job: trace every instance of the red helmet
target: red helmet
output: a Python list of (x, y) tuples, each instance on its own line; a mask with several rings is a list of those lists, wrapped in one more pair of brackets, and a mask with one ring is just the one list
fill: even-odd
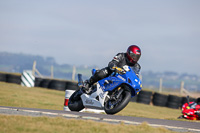
[(128, 60), (132, 63), (137, 63), (137, 62), (139, 59), (141, 55), (141, 51), (139, 47), (135, 45), (132, 45), (128, 47), (127, 52), (127, 56)]

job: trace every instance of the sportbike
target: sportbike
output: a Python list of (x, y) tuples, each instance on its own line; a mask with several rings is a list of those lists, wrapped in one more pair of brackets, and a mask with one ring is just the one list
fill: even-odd
[[(132, 69), (132, 68), (128, 66), (125, 66), (121, 69), (124, 71), (114, 71), (110, 76), (98, 81), (95, 85), (91, 86), (91, 92), (89, 93), (85, 93), (82, 89), (83, 82), (81, 74), (78, 74), (78, 82), (80, 89), (76, 90), (71, 96), (69, 99), (68, 106), (71, 111), (80, 111), (85, 108), (99, 109), (103, 110), (108, 114), (113, 114), (117, 113), (126, 107), (132, 97), (136, 96), (140, 91), (142, 87), (141, 81), (139, 78)], [(92, 73), (93, 75), (96, 71), (97, 70), (93, 69)]]

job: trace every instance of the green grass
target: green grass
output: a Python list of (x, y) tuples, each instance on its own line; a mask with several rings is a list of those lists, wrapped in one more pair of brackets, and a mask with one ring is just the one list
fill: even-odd
[(118, 115), (127, 116), (144, 117), (148, 118), (165, 119), (169, 119), (178, 120), (177, 117), (181, 115), (181, 110), (177, 109), (172, 109), (165, 107), (161, 107), (149, 105), (144, 104), (134, 103), (130, 102), (126, 108), (117, 114)]
[[(42, 88), (34, 87), (35, 88), (22, 87), (21, 85), (11, 84), (3, 82), (0, 82), (0, 105), (3, 106), (25, 107), (32, 108), (50, 109), (57, 110), (63, 110), (63, 108), (65, 93), (64, 91), (60, 91)], [(172, 109), (165, 107), (161, 107), (149, 105), (130, 102), (126, 108), (121, 111), (117, 114), (115, 115), (129, 116), (144, 117), (149, 118), (166, 119), (170, 119), (177, 120), (177, 116), (181, 115), (181, 110), (177, 109)]]
[[(0, 115), (0, 132), (6, 133), (11, 132), (21, 133), (25, 132), (30, 133), (28, 132), (34, 133), (43, 132), (41, 133), (50, 132), (56, 133), (59, 132), (68, 132), (72, 133), (77, 132), (88, 132), (86, 133), (95, 132), (103, 132), (107, 133), (120, 132), (130, 132), (147, 133), (145, 132), (152, 133), (170, 133), (172, 132), (163, 128), (153, 128), (144, 123), (139, 126), (119, 124), (115, 124), (101, 123), (85, 120), (76, 120), (60, 118), (37, 117), (19, 116), (14, 116)], [(13, 84), (2, 82), (0, 82), (0, 106), (7, 106), (22, 107), (35, 108), (48, 109), (59, 110), (63, 110), (63, 108), (65, 93), (64, 91), (59, 91), (42, 88), (36, 88), (38, 87), (31, 88), (23, 87), (20, 85)], [(165, 119), (169, 119), (176, 120), (179, 115), (181, 115), (181, 110), (162, 107), (158, 107), (154, 106), (130, 102), (127, 107), (116, 115), (131, 116), (151, 118)]]
[(21, 85), (20, 85), (4, 83), (5, 82), (0, 82), (0, 105), (3, 106), (12, 106), (19, 107), (38, 108), (47, 109), (62, 110), (63, 108), (65, 93), (64, 91), (59, 91), (42, 88), (33, 87), (35, 88), (22, 87)]
[(1, 133), (81, 133), (132, 133), (161, 133), (176, 133), (163, 128), (154, 128), (149, 126), (145, 123), (141, 123), (143, 124), (137, 126), (133, 125), (126, 125), (122, 123), (120, 124), (112, 124), (100, 122), (96, 122), (88, 120), (83, 120), (67, 119), (59, 117), (53, 117), (55, 118), (49, 117), (36, 117), (22, 116), (18, 116), (0, 115), (0, 129)]

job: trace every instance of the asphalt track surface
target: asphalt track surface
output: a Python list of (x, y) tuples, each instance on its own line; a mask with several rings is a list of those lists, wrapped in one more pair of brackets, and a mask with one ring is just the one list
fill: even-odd
[(127, 124), (138, 125), (144, 122), (147, 122), (149, 126), (156, 127), (164, 127), (171, 130), (179, 132), (191, 132), (200, 133), (200, 122), (186, 121), (167, 120), (159, 119), (146, 118), (138, 117), (121, 116), (115, 115), (98, 114), (94, 113), (79, 112), (75, 112), (58, 110), (39, 109), (33, 108), (10, 107), (4, 106), (0, 106), (0, 114), (19, 115), (38, 116), (47, 116), (54, 117), (59, 116), (70, 119), (70, 118), (77, 119), (93, 120), (95, 121), (113, 123), (119, 123), (124, 122), (122, 123)]

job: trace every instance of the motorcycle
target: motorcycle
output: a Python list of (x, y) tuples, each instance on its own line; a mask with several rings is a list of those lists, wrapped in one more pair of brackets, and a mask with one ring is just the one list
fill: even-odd
[[(80, 111), (85, 108), (98, 109), (104, 110), (107, 114), (115, 114), (117, 113), (126, 107), (132, 97), (136, 96), (140, 91), (142, 88), (141, 80), (139, 78), (132, 69), (132, 68), (128, 66), (124, 66), (122, 72), (116, 71), (113, 72), (110, 76), (98, 81), (95, 85), (91, 86), (92, 87), (92, 91), (88, 94), (84, 93), (82, 90), (83, 83), (82, 76), (81, 74), (78, 74), (78, 85), (80, 88), (73, 93), (69, 99), (68, 106), (68, 108), (72, 111)], [(92, 74), (94, 75), (96, 71), (97, 70), (93, 69)]]
[(198, 105), (198, 104), (194, 102), (190, 102), (189, 99), (189, 97), (187, 97), (187, 101), (184, 105), (183, 103), (182, 110), (182, 115), (178, 117), (178, 119), (182, 119), (184, 118), (190, 120), (200, 120), (200, 105)]

